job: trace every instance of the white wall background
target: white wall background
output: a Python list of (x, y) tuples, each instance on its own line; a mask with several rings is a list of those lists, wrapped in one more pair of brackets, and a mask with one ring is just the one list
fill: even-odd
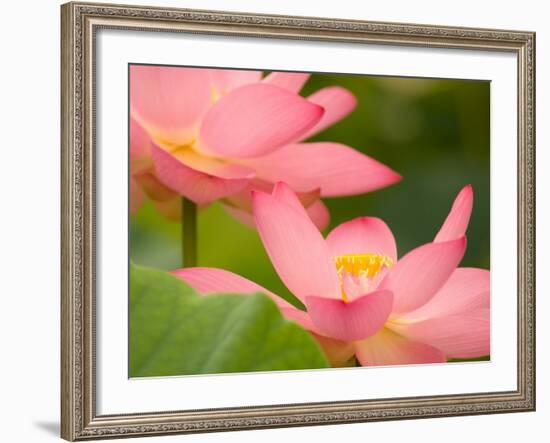
[[(1, 441), (9, 442), (34, 442), (57, 440), (59, 415), (59, 62), (59, 0), (28, 0), (3, 3), (0, 45), (0, 186), (2, 211), (0, 221), (0, 407), (2, 419)], [(390, 0), (382, 2), (282, 0), (264, 0), (257, 2), (242, 0), (126, 0), (133, 3), (194, 8), (333, 17), (528, 30), (537, 32), (537, 147), (538, 175), (537, 179), (538, 267), (538, 326), (537, 331), (538, 411), (533, 413), (376, 423), (156, 438), (139, 441), (234, 442), (311, 441), (368, 441), (455, 442), (492, 440), (502, 442), (543, 441), (550, 417), (550, 352), (550, 322), (545, 321), (550, 308), (550, 273), (545, 269), (550, 264), (549, 231), (542, 228), (550, 224), (550, 208), (546, 190), (550, 188), (550, 174), (546, 173), (550, 165), (550, 129), (546, 123), (550, 118), (550, 32), (546, 2), (534, 0), (496, 1), (462, 0), (458, 2)]]

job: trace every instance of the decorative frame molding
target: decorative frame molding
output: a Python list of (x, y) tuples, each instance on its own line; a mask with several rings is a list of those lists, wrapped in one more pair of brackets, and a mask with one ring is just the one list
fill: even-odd
[[(205, 432), (436, 417), (527, 411), (535, 411), (535, 34), (531, 32), (496, 30), (297, 17), (99, 4), (69, 3), (61, 6), (61, 73), (62, 79), (61, 118), (62, 162), (61, 257), (62, 271), (61, 318), (61, 436), (69, 441), (114, 437)], [(518, 56), (518, 384), (516, 391), (374, 400), (332, 402), (103, 416), (95, 415), (95, 236), (94, 37), (98, 28), (109, 28), (163, 32), (182, 32), (240, 36), (456, 48), (513, 52)]]

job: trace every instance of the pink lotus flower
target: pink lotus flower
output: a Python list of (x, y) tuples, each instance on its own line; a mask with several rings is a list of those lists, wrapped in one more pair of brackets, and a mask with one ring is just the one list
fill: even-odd
[(132, 118), (130, 121), (130, 211), (132, 214), (137, 211), (147, 197), (153, 202), (158, 211), (168, 218), (175, 220), (179, 220), (181, 216), (181, 199), (179, 195), (161, 183), (155, 174), (151, 156), (152, 146), (151, 139), (144, 129)]
[[(335, 143), (301, 143), (306, 139), (342, 119), (356, 107), (356, 98), (342, 87), (327, 87), (306, 98), (298, 94), (309, 74), (275, 72), (262, 79), (262, 72), (133, 65), (130, 70), (131, 148), (149, 160), (148, 165), (132, 175), (132, 186), (142, 188), (132, 190), (132, 208), (138, 207), (144, 192), (154, 200), (167, 202), (180, 194), (202, 206), (221, 199), (227, 211), (244, 222), (252, 223), (250, 191), (254, 189), (271, 191), (274, 182), (285, 181), (295, 191), (318, 226), (328, 225), (328, 212), (320, 198), (366, 193), (400, 181), (400, 176), (388, 167), (349, 147)], [(143, 142), (149, 146), (146, 150), (138, 147)], [(144, 176), (147, 189), (140, 183)]]
[(173, 272), (202, 294), (232, 291), (244, 293), (264, 292), (275, 301), (285, 316), (298, 322), (316, 337), (335, 366), (342, 365), (355, 356), (362, 365), (383, 365), (444, 362), (451, 358), (471, 358), (489, 355), (489, 271), (471, 268), (457, 268), (464, 254), (466, 246), (465, 233), (472, 209), (473, 195), (471, 186), (466, 186), (458, 195), (447, 218), (433, 242), (420, 246), (398, 259), (396, 245), (392, 232), (382, 220), (372, 217), (360, 217), (339, 225), (324, 239), (310, 220), (295, 194), (285, 184), (278, 184), (271, 195), (255, 191), (253, 198), (254, 215), (258, 230), (268, 254), (278, 274), (289, 290), (304, 303), (307, 311), (301, 311), (260, 286), (228, 271), (208, 268), (185, 268)]

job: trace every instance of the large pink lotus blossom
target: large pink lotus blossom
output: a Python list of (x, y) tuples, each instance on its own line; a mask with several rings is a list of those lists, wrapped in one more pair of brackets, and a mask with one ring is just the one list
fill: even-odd
[(458, 195), (448, 216), (433, 242), (422, 245), (398, 259), (395, 239), (387, 225), (377, 217), (360, 217), (339, 225), (325, 239), (311, 221), (294, 193), (285, 184), (277, 184), (271, 194), (255, 192), (253, 198), (254, 215), (258, 231), (276, 271), (289, 290), (305, 305), (307, 312), (300, 310), (258, 285), (228, 271), (208, 268), (185, 268), (173, 272), (201, 293), (236, 291), (243, 293), (264, 292), (275, 301), (285, 316), (298, 322), (318, 339), (334, 365), (343, 365), (355, 355), (361, 365), (383, 365), (444, 362), (451, 358), (472, 358), (489, 355), (489, 271), (475, 268), (457, 268), (464, 254), (466, 246), (465, 233), (472, 210), (473, 194), (471, 186), (466, 186)]
[(284, 181), (296, 192), (316, 225), (322, 227), (328, 224), (328, 210), (319, 198), (360, 194), (387, 186), (400, 180), (400, 176), (388, 167), (345, 145), (330, 142), (302, 143), (306, 139), (347, 116), (356, 107), (356, 99), (348, 90), (336, 86), (323, 88), (305, 99), (298, 94), (310, 74), (275, 72), (263, 77), (262, 71), (245, 71), (133, 65), (130, 69), (131, 149), (131, 164), (138, 160), (142, 167), (132, 170), (131, 209), (138, 208), (144, 193), (157, 202), (178, 203), (174, 197), (180, 194), (202, 206), (220, 199), (227, 211), (242, 221), (252, 223), (250, 193), (253, 189), (271, 192), (274, 183)]

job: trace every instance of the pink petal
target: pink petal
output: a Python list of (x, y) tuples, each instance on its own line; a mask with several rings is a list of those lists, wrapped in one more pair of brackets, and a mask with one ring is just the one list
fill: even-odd
[(149, 161), (151, 154), (151, 142), (147, 133), (135, 119), (131, 118), (130, 121), (130, 161), (134, 163), (140, 163)]
[(229, 293), (248, 294), (263, 293), (272, 299), (286, 318), (295, 321), (306, 329), (315, 331), (316, 329), (307, 313), (296, 308), (277, 295), (257, 284), (241, 276), (226, 270), (214, 268), (206, 268), (196, 267), (194, 268), (183, 268), (172, 271), (172, 274), (183, 280), (201, 294), (206, 295), (217, 293)]
[(368, 338), (356, 344), (356, 356), (362, 366), (375, 366), (398, 365), (413, 364), (442, 363), (447, 361), (444, 353), (432, 346), (409, 340), (385, 328), (375, 335)]
[(154, 144), (152, 153), (156, 174), (158, 178), (164, 185), (198, 204), (206, 204), (218, 199), (235, 193), (245, 188), (249, 180), (249, 174), (244, 170), (242, 174), (238, 174), (233, 170), (225, 170), (223, 175), (229, 178), (224, 178), (196, 170), (188, 166), (179, 160), (170, 153)]
[(379, 287), (381, 289), (386, 289), (394, 292), (393, 318), (418, 308), (428, 302), (444, 284), (459, 264), (464, 254), (466, 246), (466, 238), (462, 237), (458, 239), (440, 243), (429, 243), (412, 250), (402, 258), (391, 268)]
[[(309, 217), (319, 230), (325, 230), (330, 221), (330, 214), (324, 203), (320, 200), (317, 200), (306, 208)], [(222, 206), (226, 212), (238, 221), (254, 229), (256, 227), (252, 213), (246, 210), (222, 202)]]
[(297, 138), (319, 121), (324, 111), (322, 107), (316, 105), (297, 95), (280, 88), (266, 84), (260, 83), (241, 87), (231, 92), (217, 102), (204, 117), (200, 131), (198, 147), (201, 151), (217, 157), (244, 158), (264, 155)]
[(310, 218), (320, 231), (326, 228), (330, 220), (330, 215), (325, 205), (318, 199), (319, 195), (319, 191), (315, 190), (308, 193), (303, 193), (299, 196), (284, 183), (280, 182), (274, 186), (272, 193), (273, 196), (283, 202), (295, 207), (299, 211)]
[(330, 222), (330, 213), (326, 205), (321, 200), (317, 200), (313, 203), (307, 207), (307, 212), (310, 218), (317, 228), (322, 231), (326, 229)]
[(390, 229), (381, 219), (373, 217), (359, 217), (347, 222), (342, 223), (330, 232), (326, 239), (332, 255), (335, 256), (347, 254), (363, 254), (367, 253), (384, 255), (390, 257), (395, 263), (397, 260), (397, 251), (394, 237)]
[(467, 185), (460, 191), (453, 204), (450, 212), (440, 230), (436, 236), (433, 242), (441, 242), (455, 239), (464, 235), (468, 227), (473, 205), (473, 190), (471, 185)]
[(184, 268), (173, 270), (172, 274), (186, 282), (199, 293), (205, 295), (216, 293), (239, 293), (246, 294), (263, 293), (270, 297), (279, 307), (296, 309), (292, 305), (265, 288), (239, 275), (226, 270), (216, 268), (196, 267), (191, 268)]
[(215, 89), (215, 94), (220, 97), (233, 90), (241, 86), (253, 83), (256, 83), (260, 81), (262, 77), (262, 71), (244, 70), (222, 69), (209, 69), (210, 80), (212, 85)]
[(232, 195), (226, 198), (223, 202), (229, 205), (237, 208), (252, 214), (252, 191), (256, 190), (261, 191), (267, 193), (271, 193), (273, 190), (274, 184), (265, 182), (255, 177), (249, 181), (247, 187), (238, 193)]
[(169, 200), (163, 201), (152, 200), (152, 202), (159, 213), (170, 220), (177, 222), (181, 222), (182, 214), (182, 198), (175, 193), (176, 197)]
[(273, 197), (274, 197), (281, 202), (291, 206), (299, 212), (305, 217), (309, 217), (304, 206), (297, 196), (295, 192), (284, 183), (283, 182), (279, 182), (275, 184), (272, 193)]
[[(227, 198), (226, 201), (231, 205), (247, 211), (251, 213), (252, 211), (252, 198), (251, 200), (252, 191), (261, 191), (267, 193), (272, 193), (276, 184), (272, 183), (266, 182), (257, 178), (252, 178), (247, 187), (242, 191)], [(302, 206), (307, 207), (309, 206), (319, 199), (320, 193), (319, 189), (314, 189), (304, 192), (296, 193), (297, 196)]]
[(353, 342), (345, 342), (314, 333), (312, 333), (313, 336), (322, 348), (330, 362), (332, 367), (340, 367), (347, 366), (350, 360), (355, 355), (355, 347)]
[(310, 77), (310, 73), (288, 72), (271, 72), (263, 81), (264, 83), (273, 85), (287, 90), (291, 92), (298, 93)]
[(222, 205), (228, 213), (239, 221), (255, 229), (255, 224), (252, 215), (252, 209), (251, 194), (253, 190), (273, 193), (275, 197), (288, 204), (292, 205), (301, 211), (306, 210), (307, 214), (318, 227), (322, 229), (327, 226), (330, 216), (327, 210), (319, 200), (319, 190), (296, 194), (289, 188), (285, 185), (281, 183), (274, 185), (257, 180), (251, 180), (247, 187), (242, 191), (225, 199), (222, 203)]
[(175, 192), (168, 188), (159, 181), (151, 167), (138, 173), (133, 174), (133, 178), (149, 198), (154, 201), (165, 202), (171, 200), (179, 196)]
[(326, 243), (318, 230), (308, 217), (300, 210), (279, 200), (274, 196), (258, 191), (254, 191), (252, 196), (253, 210), (256, 226), (268, 254), (278, 274), (291, 292), (302, 301), (309, 295), (318, 294), (327, 297), (340, 298), (340, 287), (337, 273)]
[(488, 270), (473, 268), (457, 268), (451, 275), (444, 285), (426, 304), (415, 310), (406, 314), (402, 319), (408, 322), (417, 321), (438, 317), (453, 315), (489, 308), (490, 304), (490, 273)]
[(185, 148), (181, 149), (177, 149), (170, 152), (171, 155), (185, 165), (197, 171), (216, 177), (228, 179), (236, 179), (245, 178), (252, 179), (255, 175), (255, 171), (246, 166), (219, 160), (214, 158), (205, 156), (190, 148)]
[(323, 142), (319, 143), (304, 143), (288, 145), (268, 155), (242, 162), (254, 169), (259, 177), (269, 182), (283, 181), (297, 192), (320, 188), (322, 197), (355, 195), (372, 191), (388, 186), (399, 181), (401, 176), (386, 166), (367, 156), (347, 146), (335, 143)]
[(130, 188), (130, 213), (134, 215), (142, 204), (144, 199), (144, 194), (142, 190), (139, 186), (137, 182), (131, 177), (129, 182)]
[(357, 104), (357, 100), (353, 94), (344, 88), (337, 86), (333, 86), (324, 88), (309, 96), (308, 100), (323, 107), (326, 111), (320, 121), (301, 138), (301, 140), (308, 138), (320, 132), (344, 118), (354, 110)]
[(202, 69), (174, 67), (131, 65), (130, 70), (130, 104), (132, 116), (156, 139), (175, 145), (188, 143), (195, 137), (199, 120), (210, 106), (211, 95), (209, 75), (207, 71)]
[(311, 220), (319, 230), (326, 228), (330, 220), (330, 215), (327, 208), (319, 199), (319, 190), (317, 189), (307, 193), (302, 193), (298, 195), (284, 183), (280, 182), (273, 187), (272, 195), (277, 199), (295, 208), (311, 219)]
[(361, 279), (347, 273), (344, 273), (341, 277), (342, 292), (345, 294), (346, 301), (350, 302), (378, 288), (379, 284), (387, 273), (387, 268), (382, 268), (376, 275), (367, 279)]
[(485, 356), (490, 354), (490, 311), (487, 307), (475, 311), (457, 315), (452, 315), (429, 319), (415, 323), (390, 325), (390, 327), (410, 339), (424, 342), (436, 347), (444, 352), (448, 358), (473, 358)]
[(366, 338), (376, 333), (384, 324), (391, 313), (393, 298), (391, 291), (375, 291), (360, 297), (348, 303), (342, 300), (313, 296), (306, 297), (305, 302), (309, 316), (320, 331), (325, 335), (342, 341), (352, 341)]

